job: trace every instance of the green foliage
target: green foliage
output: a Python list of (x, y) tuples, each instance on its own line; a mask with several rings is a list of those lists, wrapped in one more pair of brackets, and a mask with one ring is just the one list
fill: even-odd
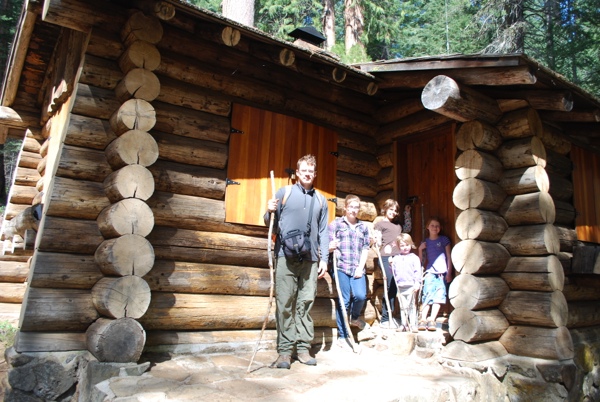
[(256, 14), (255, 24), (257, 28), (274, 36), (284, 40), (290, 40), (289, 33), (298, 27), (307, 26), (313, 26), (319, 31), (321, 31), (321, 16), (323, 8), (320, 0), (289, 0), (285, 1), (277, 0), (256, 0)]
[(354, 46), (346, 53), (345, 49), (345, 45), (342, 43), (338, 43), (332, 48), (331, 52), (336, 54), (340, 56), (340, 60), (342, 63), (349, 64), (368, 62), (372, 60), (368, 55), (364, 47), (356, 45)]
[(16, 336), (17, 330), (12, 324), (7, 321), (0, 321), (0, 343), (9, 346), (13, 345)]
[(217, 13), (221, 13), (222, 9), (221, 4), (222, 4), (222, 0), (185, 0), (186, 2), (191, 4), (197, 7), (206, 9), (213, 12)]
[(13, 0), (6, 0), (0, 3), (0, 72), (2, 73), (1, 78), (5, 77), (5, 71), (17, 26), (23, 1)]

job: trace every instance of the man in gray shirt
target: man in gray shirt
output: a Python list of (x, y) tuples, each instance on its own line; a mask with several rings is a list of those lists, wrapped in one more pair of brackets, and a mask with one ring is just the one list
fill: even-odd
[[(276, 302), (277, 344), (279, 356), (274, 365), (278, 368), (289, 369), (294, 348), (297, 353), (297, 358), (302, 364), (315, 365), (318, 361), (308, 353), (315, 333), (310, 311), (315, 301), (318, 278), (322, 278), (327, 271), (328, 252), (328, 211), (327, 200), (312, 187), (316, 176), (316, 158), (312, 155), (306, 155), (298, 160), (296, 172), (297, 183), (291, 186), (280, 188), (273, 199), (269, 200), (267, 204), (268, 211), (265, 215), (265, 224), (269, 224), (271, 212), (274, 212), (274, 232), (278, 234), (274, 249), (277, 259), (275, 276)], [(303, 232), (307, 230), (309, 216), (311, 217), (310, 228), (310, 254), (302, 258), (286, 258), (282, 246), (282, 236), (295, 228)]]

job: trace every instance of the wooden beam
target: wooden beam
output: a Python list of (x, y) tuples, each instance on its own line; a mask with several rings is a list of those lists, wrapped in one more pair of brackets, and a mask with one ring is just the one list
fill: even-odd
[(102, 2), (93, 2), (73, 0), (45, 0), (42, 12), (42, 19), (47, 22), (68, 28), (73, 30), (87, 33), (90, 32), (93, 26), (111, 26), (115, 27), (117, 32), (123, 25), (128, 17), (127, 11), (114, 3)]
[(567, 112), (565, 111), (539, 111), (540, 117), (544, 120), (560, 122), (572, 122), (591, 123), (595, 123), (600, 122), (600, 109), (594, 109), (592, 110), (578, 110), (576, 111), (572, 110)]
[(452, 70), (448, 69), (442, 70), (410, 71), (392, 72), (377, 75), (383, 80), (378, 86), (383, 89), (390, 88), (417, 89), (423, 88), (432, 78), (438, 75), (446, 75), (463, 84), (468, 85), (482, 85), (495, 86), (518, 85), (532, 85), (536, 83), (537, 79), (528, 66), (518, 66), (516, 67), (474, 68), (459, 70)]
[(572, 94), (570, 91), (562, 90), (526, 90), (518, 91), (502, 89), (492, 89), (494, 88), (486, 90), (486, 94), (496, 99), (519, 99), (526, 100), (533, 109), (550, 110), (564, 112), (568, 112), (572, 110), (574, 104)]
[(0, 104), (8, 106), (12, 105), (16, 97), (17, 91), (24, 65), (27, 52), (37, 16), (37, 13), (27, 10), (22, 17), (20, 23), (17, 34), (7, 67), (8, 75), (1, 94), (2, 98)]
[(34, 114), (28, 112), (22, 111), (17, 111), (9, 107), (5, 106), (0, 106), (0, 126), (4, 126), (9, 128), (22, 129), (26, 129), (30, 127), (40, 127), (40, 121), (39, 117)]
[(447, 76), (442, 75), (438, 75), (431, 80), (424, 88), (421, 96), (421, 100), (424, 106), (428, 109), (458, 121), (463, 122), (475, 120), (480, 120), (492, 124), (497, 122), (502, 117), (502, 113), (499, 108), (497, 103), (494, 99), (476, 91), (467, 86), (458, 84), (455, 80)]

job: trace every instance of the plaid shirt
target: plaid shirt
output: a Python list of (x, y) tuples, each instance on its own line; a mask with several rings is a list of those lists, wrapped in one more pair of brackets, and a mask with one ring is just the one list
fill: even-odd
[(354, 228), (349, 224), (345, 217), (338, 217), (329, 224), (329, 238), (330, 242), (334, 240), (339, 240), (340, 244), (338, 248), (339, 252), (337, 260), (337, 269), (353, 277), (360, 262), (360, 258), (363, 250), (368, 250), (370, 246), (369, 230), (366, 224), (359, 220)]

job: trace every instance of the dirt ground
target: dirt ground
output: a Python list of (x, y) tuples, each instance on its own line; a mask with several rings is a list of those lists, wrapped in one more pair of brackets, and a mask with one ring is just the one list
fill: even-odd
[(8, 387), (8, 380), (7, 376), (8, 370), (8, 365), (5, 360), (4, 355), (5, 350), (7, 345), (0, 343), (0, 400), (4, 400), (5, 391)]

